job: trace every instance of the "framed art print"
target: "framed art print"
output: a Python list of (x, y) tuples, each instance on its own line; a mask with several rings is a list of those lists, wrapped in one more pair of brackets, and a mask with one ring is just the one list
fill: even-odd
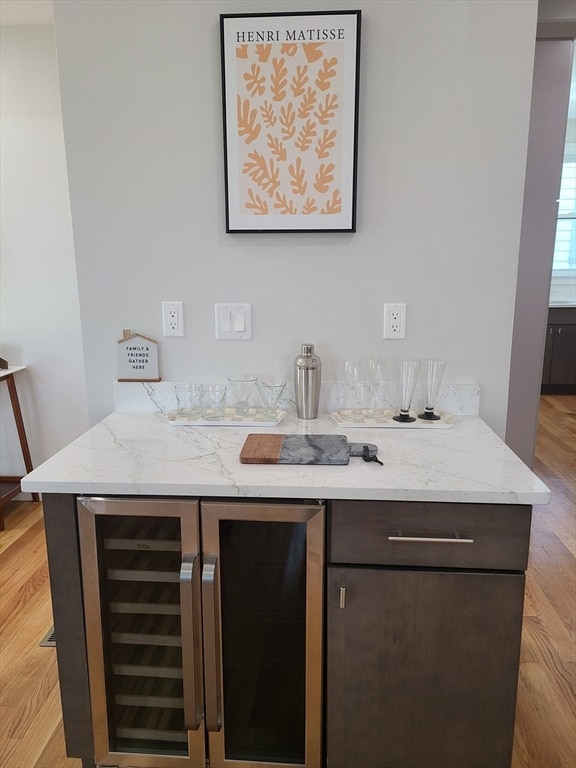
[(355, 232), (356, 218), (358, 87), (361, 11), (350, 11), (220, 15), (223, 101), (226, 212), (226, 232)]

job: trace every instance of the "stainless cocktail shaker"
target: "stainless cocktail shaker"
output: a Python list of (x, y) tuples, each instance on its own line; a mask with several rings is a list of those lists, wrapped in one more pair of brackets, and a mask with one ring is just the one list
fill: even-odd
[(297, 417), (303, 419), (312, 419), (317, 418), (320, 393), (321, 377), (321, 360), (314, 352), (314, 344), (302, 344), (301, 353), (294, 361), (294, 385)]

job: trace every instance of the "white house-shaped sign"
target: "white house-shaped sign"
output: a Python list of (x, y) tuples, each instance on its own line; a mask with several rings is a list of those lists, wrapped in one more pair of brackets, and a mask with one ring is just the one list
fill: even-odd
[(158, 342), (150, 337), (128, 330), (124, 330), (122, 339), (118, 340), (119, 350), (119, 381), (160, 381), (158, 365)]

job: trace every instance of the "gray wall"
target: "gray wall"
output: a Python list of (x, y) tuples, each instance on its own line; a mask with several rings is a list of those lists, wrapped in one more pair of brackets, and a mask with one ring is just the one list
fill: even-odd
[[(127, 327), (161, 339), (161, 375), (165, 379), (221, 377), (243, 369), (287, 375), (301, 341), (314, 342), (325, 363), (325, 378), (338, 379), (342, 359), (353, 354), (404, 358), (439, 357), (447, 360), (446, 381), (479, 382), (482, 388), (481, 414), (500, 435), (504, 434), (537, 6), (532, 2), (318, 2), (316, 9), (363, 8), (358, 193), (358, 232), (353, 235), (225, 235), (224, 224), (218, 13), (239, 11), (236, 1), (66, 2), (55, 2), (55, 22), (80, 298), (90, 417), (93, 422), (112, 409), (111, 381), (117, 376), (116, 341)], [(252, 302), (255, 338), (250, 342), (223, 342), (214, 340), (214, 302)], [(407, 336), (403, 342), (382, 340), (382, 307), (387, 300), (408, 304)], [(186, 333), (183, 339), (162, 339), (160, 301), (184, 300)], [(242, 4), (243, 12), (263, 10), (255, 0)], [(283, 11), (285, 3), (270, 1), (266, 10)], [(308, 3), (292, 2), (290, 10), (308, 9)]]

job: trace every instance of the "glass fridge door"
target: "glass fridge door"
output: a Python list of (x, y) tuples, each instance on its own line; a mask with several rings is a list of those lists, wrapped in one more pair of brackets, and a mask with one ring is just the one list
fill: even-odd
[(244, 768), (251, 766), (305, 765), (309, 768), (319, 768), (321, 744), (322, 634), (323, 506), (316, 504), (286, 504), (206, 502), (201, 505), (201, 521), (203, 556), (202, 593), (205, 660), (206, 717), (211, 765)]
[(205, 734), (202, 717), (202, 658), (200, 618), (200, 569), (198, 539), (198, 501), (80, 498), (78, 505), (90, 689), (96, 763), (104, 765), (205, 768)]

